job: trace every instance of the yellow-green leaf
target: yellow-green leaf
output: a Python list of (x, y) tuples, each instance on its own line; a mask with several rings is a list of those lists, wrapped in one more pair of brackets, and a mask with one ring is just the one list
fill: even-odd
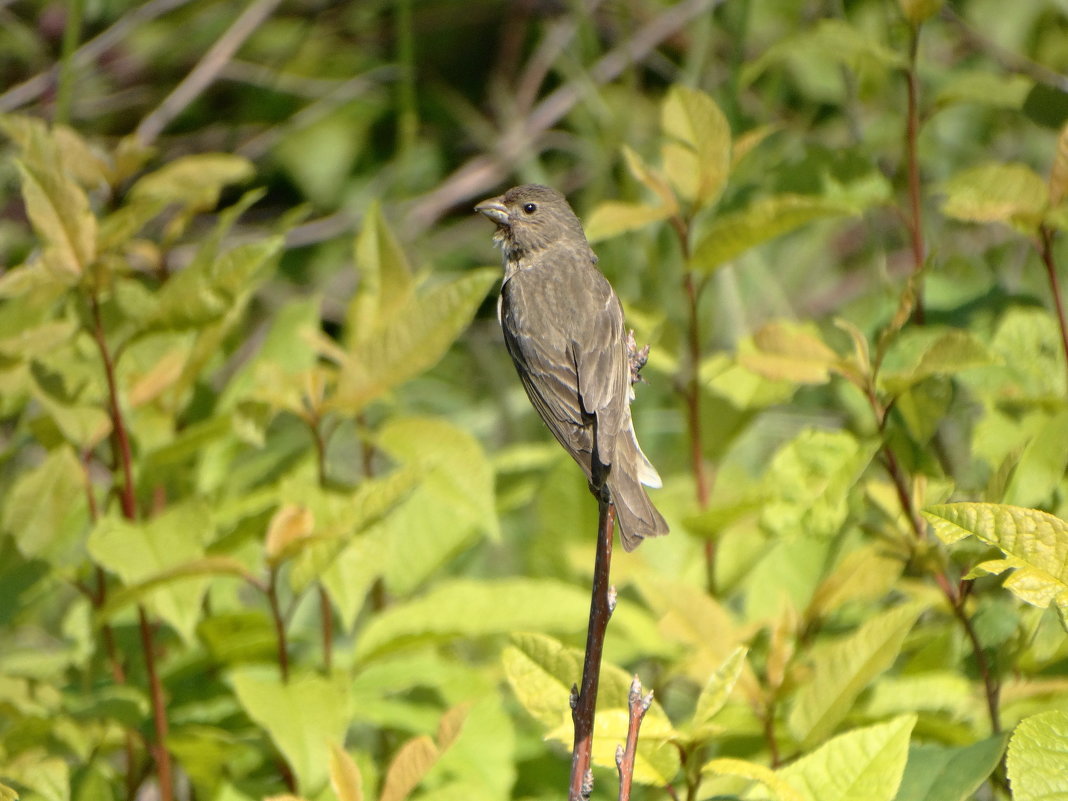
[(50, 169), (24, 162), (17, 162), (22, 178), (22, 190), (28, 216), (44, 246), (43, 263), (57, 275), (71, 282), (83, 274), (96, 257), (97, 224), (84, 191), (75, 182), (54, 168)]
[(1027, 165), (1011, 163), (991, 163), (968, 169), (953, 176), (943, 185), (942, 190), (946, 197), (942, 209), (947, 216), (970, 222), (1004, 222), (1031, 232), (1038, 224), (1048, 205), (1049, 193), (1046, 182)]
[(1012, 790), (1013, 801), (1065, 801), (1068, 797), (1068, 730), (1068, 713), (1061, 710), (1050, 710), (1026, 718), (1018, 724), (1009, 743), (1007, 758), (1007, 771)]
[(717, 217), (707, 229), (695, 248), (690, 261), (691, 268), (705, 272), (712, 272), (750, 249), (796, 229), (816, 219), (853, 214), (855, 210), (844, 204), (809, 195), (781, 194), (757, 200), (744, 209)]
[(253, 165), (244, 157), (223, 153), (205, 153), (181, 157), (142, 177), (131, 188), (129, 194), (132, 201), (153, 200), (179, 204), (191, 211), (202, 211), (214, 208), (224, 187), (249, 181), (255, 173)]
[(354, 259), (357, 272), (357, 287), (346, 313), (344, 326), (346, 347), (352, 348), (368, 339), (377, 326), (390, 320), (396, 310), (410, 301), (414, 288), (411, 267), (395, 235), (383, 216), (379, 204), (375, 201), (367, 210), (361, 231), (355, 240)]
[(698, 697), (691, 724), (696, 730), (710, 722), (723, 707), (734, 688), (743, 670), (748, 649), (743, 646), (737, 646), (724, 662), (709, 678)]
[(406, 742), (397, 752), (387, 771), (379, 801), (404, 801), (421, 781), (437, 759), (440, 753), (436, 745), (428, 736), (422, 735)]
[(944, 0), (898, 0), (898, 3), (906, 20), (914, 27), (918, 27), (924, 22), (938, 12), (943, 4)]
[(673, 138), (686, 149), (679, 151), (676, 147), (672, 156), (665, 158), (665, 169), (671, 182), (683, 197), (702, 206), (708, 206), (718, 200), (726, 184), (730, 166), (731, 142), (730, 128), (725, 116), (712, 98), (702, 92), (676, 84), (669, 91), (661, 107), (661, 126), (666, 135)]
[(769, 379), (789, 381), (804, 384), (825, 384), (839, 360), (838, 354), (823, 342), (819, 336), (804, 327), (776, 321), (766, 325), (755, 333), (751, 340), (742, 343), (739, 349), (738, 360), (744, 367)]
[(362, 777), (358, 767), (353, 759), (337, 742), (331, 744), (329, 768), (331, 787), (339, 801), (363, 801), (363, 794)]
[(985, 572), (998, 574), (1009, 568), (1015, 571), (1004, 586), (1026, 602), (1042, 608), (1055, 604), (1061, 614), (1062, 623), (1068, 622), (1068, 522), (1042, 511), (1001, 504), (979, 503), (952, 503), (928, 507), (922, 513), (932, 523), (935, 533), (945, 542), (951, 544), (970, 535), (1003, 551), (1007, 558), (982, 563), (976, 567)]
[(315, 527), (314, 513), (306, 507), (293, 504), (286, 504), (277, 509), (269, 523), (266, 538), (266, 554), (269, 565), (275, 566), (281, 563), (299, 548), (301, 541), (306, 541), (311, 535)]
[(643, 227), (648, 224), (668, 218), (672, 213), (671, 209), (666, 207), (616, 201), (606, 201), (597, 206), (589, 217), (585, 225), (586, 235), (590, 242), (595, 242), (613, 237), (623, 233)]
[(1057, 140), (1055, 153), (1050, 175), (1049, 186), (1049, 202), (1051, 206), (1058, 206), (1068, 193), (1068, 123), (1062, 127)]
[(919, 602), (900, 605), (867, 620), (857, 631), (816, 651), (812, 660), (812, 676), (798, 691), (788, 721), (791, 732), (803, 744), (812, 745), (826, 738), (851, 711), (853, 702), (874, 678), (893, 664), (907, 635), (924, 607)]
[(780, 801), (805, 801), (805, 797), (787, 781), (780, 777), (776, 772), (765, 766), (744, 760), (733, 758), (716, 758), (706, 763), (700, 771), (704, 774), (739, 777), (763, 784)]

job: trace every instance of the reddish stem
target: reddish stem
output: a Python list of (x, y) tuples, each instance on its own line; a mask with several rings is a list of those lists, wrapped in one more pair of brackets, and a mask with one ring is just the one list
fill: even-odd
[(627, 738), (625, 747), (617, 747), (616, 762), (619, 778), (619, 786), (618, 801), (629, 801), (631, 791), (638, 738), (642, 721), (651, 704), (653, 696), (651, 691), (644, 697), (641, 692), (642, 688), (639, 679), (635, 676), (631, 686), (628, 698), (628, 709), (629, 713)]
[(1053, 231), (1045, 226), (1041, 226), (1040, 231), (1041, 243), (1040, 252), (1047, 274), (1054, 302), (1060, 330), (1063, 351), (1065, 358), (1065, 367), (1068, 371), (1068, 323), (1060, 289), (1056, 266), (1053, 254)]
[(287, 683), (289, 675), (289, 668), (288, 651), (284, 617), (281, 611), (277, 591), (277, 571), (273, 566), (270, 570), (269, 580), (266, 591), (276, 634), (277, 657), (282, 681)]
[[(921, 184), (918, 153), (919, 119), (919, 82), (916, 68), (920, 33), (919, 27), (913, 27), (910, 32), (909, 53), (909, 63), (906, 72), (907, 99), (906, 140), (906, 155), (910, 211), (911, 217), (909, 227), (914, 272), (919, 272), (925, 265), (925, 247), (921, 215)], [(922, 288), (922, 282), (917, 281), (916, 296), (913, 318), (917, 324), (923, 324), (925, 319)]]
[(572, 689), (572, 716), (574, 727), (574, 740), (568, 801), (585, 801), (589, 796), (592, 786), (591, 757), (596, 701), (598, 691), (600, 667), (606, 630), (614, 605), (609, 582), (615, 518), (615, 507), (607, 500), (599, 499), (599, 515), (598, 534), (586, 646), (580, 690)]

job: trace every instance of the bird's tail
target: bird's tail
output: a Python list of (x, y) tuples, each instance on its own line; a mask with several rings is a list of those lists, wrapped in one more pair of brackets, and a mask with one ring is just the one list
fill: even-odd
[[(669, 530), (667, 523), (652, 503), (640, 481), (639, 465), (615, 465), (609, 473), (607, 483), (616, 512), (616, 516), (620, 529), (621, 540), (625, 551), (633, 551), (645, 537), (666, 535)], [(647, 464), (640, 452), (639, 457)]]

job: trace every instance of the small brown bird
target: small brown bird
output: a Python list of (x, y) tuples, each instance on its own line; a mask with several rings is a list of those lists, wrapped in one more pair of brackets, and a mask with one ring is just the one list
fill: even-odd
[(580, 222), (561, 193), (541, 185), (523, 185), (479, 204), (474, 208), (498, 224), (493, 240), (502, 249), (505, 272), (498, 309), (505, 342), (530, 401), (552, 433), (585, 472), (592, 492), (614, 503), (624, 550), (633, 551), (644, 537), (667, 534), (668, 526), (641, 486), (660, 487), (662, 480), (637, 443), (631, 418), (632, 362), (621, 304), (608, 282), (596, 266), (597, 258), (588, 244)]

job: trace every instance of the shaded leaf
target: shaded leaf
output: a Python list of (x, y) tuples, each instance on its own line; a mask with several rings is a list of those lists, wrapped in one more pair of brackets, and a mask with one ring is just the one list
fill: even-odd
[(901, 558), (894, 557), (877, 544), (870, 544), (848, 553), (817, 588), (811, 599), (805, 616), (810, 619), (817, 619), (835, 611), (847, 603), (855, 601), (873, 601), (882, 597), (896, 582), (905, 566)]
[(1051, 206), (1058, 206), (1068, 194), (1068, 123), (1062, 127), (1058, 137), (1049, 182), (1049, 202)]
[(943, 4), (944, 0), (897, 0), (900, 7), (906, 20), (914, 27), (918, 27), (924, 22), (930, 18), (939, 11)]
[(826, 383), (839, 360), (838, 354), (823, 342), (819, 336), (804, 327), (780, 322), (766, 324), (753, 335), (752, 339), (740, 344), (738, 356), (739, 362), (748, 369), (770, 379), (790, 381), (805, 384), (819, 384)]
[(142, 177), (130, 188), (129, 195), (133, 201), (149, 200), (180, 204), (193, 212), (213, 209), (217, 204), (222, 188), (250, 180), (255, 173), (253, 165), (243, 157), (222, 153), (203, 153), (181, 157)]
[(1007, 487), (1003, 499), (1006, 504), (1025, 507), (1036, 507), (1044, 504), (1064, 478), (1068, 467), (1068, 410), (1061, 410), (1047, 419), (1025, 446)]
[(52, 450), (40, 465), (23, 471), (7, 490), (0, 518), (0, 530), (12, 537), (19, 552), (28, 558), (44, 558), (56, 566), (64, 565), (73, 554), (81, 553), (79, 547), (88, 521), (86, 495), (87, 481), (84, 469), (72, 449), (65, 445)]
[(962, 103), (974, 103), (1003, 108), (1021, 109), (1028, 93), (1033, 85), (1033, 81), (1022, 75), (1007, 75), (995, 73), (974, 71), (957, 71), (935, 95), (934, 102), (936, 108)]
[(1008, 734), (1002, 734), (963, 747), (949, 748), (925, 744), (910, 745), (908, 761), (895, 801), (967, 801), (996, 768), (1004, 752), (1008, 738)]
[(951, 375), (971, 368), (989, 365), (993, 361), (987, 348), (972, 335), (966, 331), (955, 330), (947, 332), (936, 339), (927, 347), (913, 367), (907, 371), (881, 376), (881, 382), (889, 393), (896, 395), (926, 379), (936, 375)]

